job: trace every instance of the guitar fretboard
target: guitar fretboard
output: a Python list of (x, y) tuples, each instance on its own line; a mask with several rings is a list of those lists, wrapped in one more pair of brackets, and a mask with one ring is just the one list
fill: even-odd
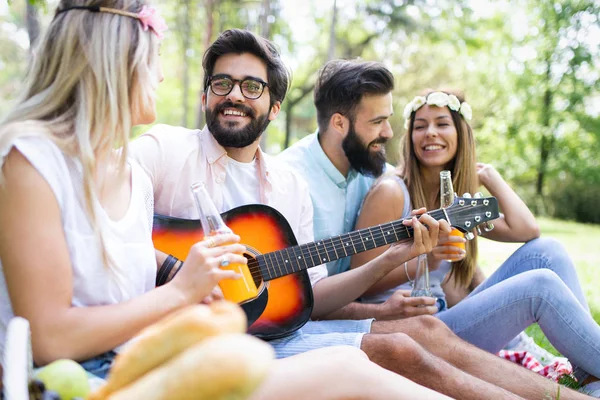
[[(404, 225), (401, 220), (391, 222), (351, 232), (346, 234), (306, 244), (294, 246), (273, 252), (257, 256), (255, 260), (261, 272), (263, 280), (267, 281), (310, 268), (315, 266), (376, 248), (413, 237), (413, 228)], [(437, 220), (447, 219), (443, 210), (435, 210), (427, 213)]]

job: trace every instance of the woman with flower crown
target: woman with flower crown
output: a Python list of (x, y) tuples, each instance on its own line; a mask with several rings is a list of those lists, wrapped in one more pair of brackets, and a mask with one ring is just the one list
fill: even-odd
[[(475, 140), (469, 122), (473, 114), (470, 105), (459, 95), (448, 92), (427, 90), (422, 96), (415, 97), (404, 109), (406, 133), (402, 140), (402, 160), (398, 168), (379, 179), (366, 197), (356, 225), (358, 229), (406, 217), (412, 208), (440, 209), (440, 171), (450, 169), (456, 193), (475, 193), (481, 185), (497, 198), (503, 213), (493, 223), (495, 229), (480, 233), (488, 239), (506, 242), (526, 242), (489, 278), (482, 283), (479, 275), (474, 279), (477, 269), (477, 238), (467, 242), (463, 237), (451, 236), (440, 237), (438, 245), (428, 256), (432, 292), (438, 299), (438, 317), (462, 338), (486, 350), (497, 352), (531, 323), (537, 322), (555, 347), (577, 365), (576, 372), (581, 379), (591, 381), (600, 375), (600, 328), (591, 316), (573, 264), (564, 248), (556, 240), (539, 238), (539, 229), (533, 215), (525, 204), (491, 165), (476, 162)], [(409, 289), (416, 272), (416, 261), (412, 260), (389, 274), (370, 289), (362, 300), (369, 302), (383, 302), (399, 289)], [(352, 267), (359, 267), (386, 249), (382, 248), (353, 256)], [(444, 291), (449, 289), (455, 295), (448, 310)], [(461, 297), (460, 292), (471, 292), (466, 299), (454, 306)], [(466, 242), (466, 251), (452, 244)]]
[[(235, 273), (219, 269), (224, 259), (234, 263), (246, 263), (239, 237), (231, 234), (214, 236), (193, 246), (183, 268), (175, 276), (175, 266), (168, 262), (170, 271), (164, 270), (164, 260), (157, 260), (152, 243), (153, 193), (150, 181), (139, 165), (127, 157), (128, 141), (132, 125), (152, 123), (155, 118), (155, 91), (162, 78), (158, 50), (166, 25), (155, 9), (138, 0), (62, 0), (33, 60), (23, 97), (0, 124), (0, 299), (0, 353), (2, 357), (8, 321), (17, 314), (30, 321), (34, 362), (38, 367), (63, 357), (78, 361), (90, 372), (104, 378), (121, 346), (142, 329), (172, 312), (205, 299), (220, 279), (235, 277)], [(401, 399), (406, 392), (424, 399), (447, 398), (371, 363), (358, 349), (338, 347), (319, 350), (277, 362), (255, 395), (257, 399), (347, 398), (352, 396), (375, 400), (386, 395)], [(342, 367), (346, 374), (337, 374)]]

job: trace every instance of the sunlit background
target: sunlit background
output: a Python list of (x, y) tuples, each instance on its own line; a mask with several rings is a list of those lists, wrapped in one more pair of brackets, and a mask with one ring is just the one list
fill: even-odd
[[(404, 132), (401, 115), (405, 104), (424, 88), (451, 88), (463, 90), (474, 111), (472, 125), (478, 139), (478, 159), (495, 165), (537, 213), (590, 222), (600, 222), (598, 203), (600, 195), (600, 94), (598, 81), (600, 70), (600, 1), (570, 0), (474, 1), (324, 0), (164, 0), (155, 2), (171, 26), (162, 46), (162, 60), (165, 78), (159, 89), (158, 122), (191, 127), (203, 126), (203, 117), (199, 107), (202, 75), (200, 64), (204, 49), (222, 30), (233, 27), (247, 28), (273, 40), (280, 48), (285, 62), (293, 72), (293, 84), (278, 119), (269, 126), (262, 146), (273, 155), (317, 128), (312, 101), (312, 90), (317, 69), (330, 58), (358, 58), (383, 61), (396, 76), (394, 128), (396, 139), (387, 147), (390, 162), (398, 160), (397, 141)], [(42, 31), (52, 17), (58, 1), (35, 0), (27, 18), (26, 0), (0, 0), (0, 116), (4, 114), (21, 91), (30, 55), (29, 47), (32, 22), (39, 21)]]

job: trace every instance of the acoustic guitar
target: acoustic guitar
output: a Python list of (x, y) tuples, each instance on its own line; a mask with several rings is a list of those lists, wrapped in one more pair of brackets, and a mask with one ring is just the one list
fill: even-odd
[[(313, 297), (307, 269), (322, 264), (399, 241), (411, 238), (413, 231), (399, 220), (304, 244), (298, 245), (289, 223), (277, 210), (265, 205), (246, 205), (231, 210), (222, 214), (224, 221), (241, 239), (247, 250), (244, 255), (248, 258), (248, 266), (259, 291), (258, 296), (241, 304), (248, 317), (250, 333), (266, 340), (283, 337), (302, 327), (310, 319), (313, 303)], [(192, 245), (204, 237), (199, 221), (154, 215), (153, 240), (155, 248), (181, 259), (185, 259)], [(450, 207), (427, 212), (437, 220), (445, 220), (452, 226), (464, 232), (469, 232), (477, 226), (499, 217), (497, 198), (465, 198), (457, 197)]]

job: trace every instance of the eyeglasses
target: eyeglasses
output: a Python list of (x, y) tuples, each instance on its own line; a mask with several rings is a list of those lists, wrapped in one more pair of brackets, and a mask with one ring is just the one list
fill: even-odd
[(236, 83), (239, 84), (240, 89), (243, 96), (248, 99), (254, 100), (259, 98), (263, 93), (265, 87), (268, 87), (268, 83), (256, 78), (246, 78), (242, 80), (237, 80), (225, 75), (217, 75), (209, 77), (209, 85), (213, 94), (220, 96), (226, 96), (232, 91)]

